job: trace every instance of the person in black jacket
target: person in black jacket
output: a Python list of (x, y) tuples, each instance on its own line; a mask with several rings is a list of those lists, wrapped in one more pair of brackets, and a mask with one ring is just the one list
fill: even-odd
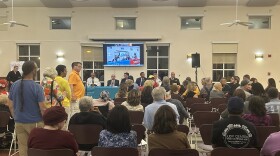
[(21, 75), (19, 71), (18, 72), (18, 67), (19, 66), (15, 65), (12, 71), (10, 71), (6, 77), (6, 79), (9, 83), (8, 89), (9, 88), (10, 88), (13, 83), (18, 80), (21, 79)]
[(147, 77), (146, 79), (145, 74), (146, 73), (142, 72), (140, 73), (140, 77), (136, 79), (136, 83), (139, 87), (143, 86), (145, 81), (146, 81)]
[(180, 83), (179, 79), (175, 77), (175, 73), (173, 72), (171, 72), (170, 82), (170, 86), (171, 85), (175, 83), (178, 85), (180, 85)]
[(118, 86), (119, 86), (119, 80), (115, 79), (116, 75), (115, 77), (115, 74), (112, 74), (111, 77), (111, 79), (107, 81), (107, 86), (113, 86), (111, 87)]

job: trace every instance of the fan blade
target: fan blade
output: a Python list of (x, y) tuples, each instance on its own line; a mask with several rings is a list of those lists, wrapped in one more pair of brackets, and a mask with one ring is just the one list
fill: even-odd
[(21, 23), (13, 23), (16, 25), (27, 27), (29, 26)]
[(238, 23), (232, 23), (232, 24), (227, 27), (230, 27), (237, 24)]
[(222, 23), (219, 25), (230, 25), (234, 23), (232, 22), (228, 23)]
[(245, 26), (249, 26), (254, 24), (250, 22), (249, 22), (238, 22), (238, 24)]

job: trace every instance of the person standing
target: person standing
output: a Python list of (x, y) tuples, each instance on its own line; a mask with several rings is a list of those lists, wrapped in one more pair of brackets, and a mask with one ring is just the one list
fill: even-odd
[(140, 77), (136, 79), (136, 82), (139, 87), (143, 86), (145, 81), (146, 81), (147, 77), (146, 79), (145, 74), (146, 73), (142, 72), (140, 73)]
[(173, 72), (171, 72), (170, 83), (171, 86), (174, 82), (175, 83), (178, 85), (180, 85), (180, 83), (179, 79), (175, 77), (175, 73)]
[(115, 74), (112, 74), (111, 77), (111, 79), (107, 81), (107, 86), (113, 86), (111, 87), (118, 86), (119, 86), (119, 80), (115, 79), (116, 75), (115, 77)]
[(98, 78), (94, 77), (97, 75), (93, 72), (91, 74), (91, 78), (90, 76), (87, 80), (87, 84), (88, 88), (90, 86), (94, 87), (92, 86), (101, 86), (101, 84)]
[(42, 127), (43, 125), (42, 119), (42, 115), (46, 108), (45, 105), (45, 99), (43, 90), (41, 86), (34, 81), (38, 69), (36, 63), (32, 61), (26, 61), (22, 67), (23, 75), (21, 80), (14, 83), (10, 88), (9, 103), (10, 112), (14, 118), (15, 122), (16, 133), (18, 141), (19, 149), (19, 156), (27, 156), (27, 143), (29, 135), (32, 129), (36, 127)]
[[(68, 115), (68, 122), (70, 118), (70, 105), (71, 95), (71, 91), (70, 86), (68, 82), (65, 78), (67, 74), (67, 69), (65, 65), (58, 65), (56, 68), (57, 74), (58, 74), (55, 78), (55, 80), (59, 86), (59, 90), (63, 93), (64, 97), (63, 101), (61, 102), (63, 107), (64, 107), (66, 112)], [(67, 127), (67, 124), (66, 125)]]
[(71, 111), (70, 116), (74, 115), (75, 113), (80, 112), (78, 104), (79, 99), (83, 97), (85, 93), (85, 89), (81, 78), (79, 74), (82, 68), (82, 63), (80, 62), (73, 62), (72, 65), (72, 71), (69, 76), (68, 82), (69, 82), (72, 95), (71, 100)]
[(15, 65), (12, 71), (10, 71), (6, 77), (7, 82), (8, 80), (9, 86), (8, 84), (8, 89), (10, 89), (11, 85), (16, 81), (20, 79), (21, 79), (21, 75), (19, 71), (18, 72), (18, 67), (19, 66)]

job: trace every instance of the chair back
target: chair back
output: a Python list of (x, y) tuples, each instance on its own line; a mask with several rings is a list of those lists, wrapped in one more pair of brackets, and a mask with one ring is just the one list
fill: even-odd
[(10, 113), (5, 111), (0, 111), (0, 127), (4, 128), (5, 126), (6, 128), (9, 122), (10, 117)]
[(192, 104), (197, 103), (205, 103), (205, 99), (203, 98), (186, 98), (185, 101), (185, 103), (183, 103), (184, 107), (190, 108)]
[(148, 156), (199, 156), (199, 154), (197, 150), (193, 149), (184, 149), (180, 150), (168, 149), (151, 149)]
[(226, 98), (213, 98), (210, 100), (210, 104), (211, 103), (213, 108), (218, 109), (219, 105), (222, 104), (227, 104), (228, 99)]
[(220, 114), (227, 108), (227, 104), (220, 104), (218, 107), (218, 111)]
[(270, 115), (272, 119), (272, 125), (278, 127), (279, 127), (279, 114), (277, 113), (271, 113), (267, 114)]
[(94, 147), (91, 152), (92, 154), (92, 156), (138, 156), (138, 152), (137, 148), (129, 148), (125, 147), (121, 148), (117, 148), (101, 147)]
[(181, 125), (177, 125), (177, 131), (178, 131), (185, 133), (188, 137), (189, 131), (189, 127), (186, 125), (185, 125), (179, 124)]
[(262, 147), (264, 143), (267, 138), (271, 133), (278, 132), (279, 130), (279, 128), (275, 126), (256, 126), (257, 135), (258, 139), (258, 147)]
[(103, 116), (107, 117), (107, 116), (109, 112), (109, 104), (108, 104), (104, 106), (98, 106), (99, 111), (100, 111)]
[(140, 144), (142, 139), (146, 138), (145, 137), (145, 133), (146, 129), (143, 125), (139, 124), (135, 124), (134, 126), (133, 124), (131, 129), (135, 131), (136, 131), (137, 135), (137, 144)]
[(202, 111), (198, 111), (194, 113), (193, 116), (194, 121), (196, 126), (199, 127), (203, 124), (214, 124), (212, 123), (220, 119), (220, 114), (217, 112), (210, 112)]
[(132, 125), (135, 124), (142, 124), (144, 116), (144, 112), (140, 111), (129, 111), (129, 113), (130, 121)]
[(192, 114), (198, 111), (212, 111), (212, 105), (208, 104), (200, 103), (194, 103), (196, 104), (192, 104), (190, 108), (190, 113)]
[(145, 107), (149, 105), (148, 103), (141, 103), (141, 104), (143, 107), (145, 111)]
[(28, 156), (71, 156), (75, 155), (73, 150), (69, 149), (57, 149), (45, 150), (39, 149), (29, 148), (28, 151)]
[(240, 149), (236, 148), (226, 148), (222, 147), (224, 148), (214, 148), (211, 152), (211, 156), (260, 156), (260, 152), (255, 148), (244, 148)]
[(199, 128), (200, 133), (204, 144), (207, 145), (212, 145), (212, 141), (211, 143), (212, 138), (212, 134), (213, 124), (202, 124)]
[(78, 144), (89, 144), (96, 145), (98, 144), (99, 136), (100, 132), (104, 129), (103, 128), (101, 125), (91, 124), (85, 124), (87, 125), (81, 124), (70, 124), (68, 128), (71, 133), (73, 133), (74, 137)]
[(115, 98), (114, 101), (114, 105), (120, 105), (125, 101), (128, 99), (126, 98)]

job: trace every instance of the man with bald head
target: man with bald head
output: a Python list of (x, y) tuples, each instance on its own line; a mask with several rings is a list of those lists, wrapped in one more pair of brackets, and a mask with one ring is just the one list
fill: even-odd
[(180, 83), (179, 79), (175, 77), (175, 73), (173, 72), (171, 72), (170, 83), (170, 85), (174, 84), (174, 83), (178, 85), (180, 85)]
[(119, 80), (115, 79), (116, 75), (115, 77), (115, 74), (112, 74), (111, 77), (111, 79), (107, 81), (107, 86), (113, 86), (111, 87), (118, 86), (119, 86)]

